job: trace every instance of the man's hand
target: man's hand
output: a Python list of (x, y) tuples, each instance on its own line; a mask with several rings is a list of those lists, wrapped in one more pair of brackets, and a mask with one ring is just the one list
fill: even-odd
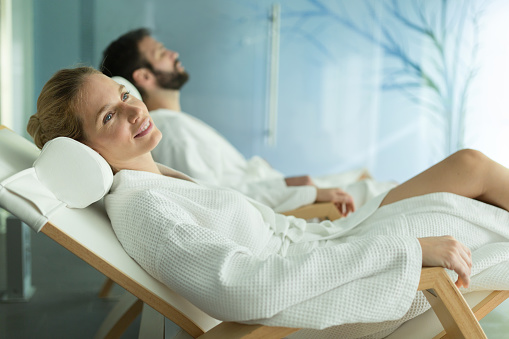
[(455, 239), (451, 236), (441, 236), (435, 237), (418, 238), (422, 249), (422, 266), (440, 266), (455, 271), (458, 275), (458, 279), (455, 283), (457, 287), (468, 287), (470, 283), (470, 278), (472, 262), (470, 249)]
[(333, 202), (343, 217), (347, 215), (351, 212), (355, 212), (355, 208), (353, 198), (349, 194), (338, 188), (331, 188), (329, 189), (317, 189), (317, 193), (316, 202)]
[(315, 185), (310, 176), (306, 175), (304, 176), (300, 176), (284, 178), (287, 186), (304, 186), (308, 185), (311, 186), (315, 186)]

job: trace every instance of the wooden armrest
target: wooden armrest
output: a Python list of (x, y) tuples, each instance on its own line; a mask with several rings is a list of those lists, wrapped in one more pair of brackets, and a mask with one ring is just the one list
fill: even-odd
[(423, 292), (445, 330), (448, 338), (487, 338), (473, 312), (466, 302), (463, 296), (443, 268), (437, 267), (431, 268), (423, 268), (419, 285), (418, 290)]
[(324, 203), (317, 203), (300, 207), (296, 209), (282, 213), (282, 214), (287, 215), (291, 215), (296, 217), (305, 219), (318, 218), (328, 220), (335, 220), (341, 218), (341, 215), (334, 204), (330, 202), (326, 202)]

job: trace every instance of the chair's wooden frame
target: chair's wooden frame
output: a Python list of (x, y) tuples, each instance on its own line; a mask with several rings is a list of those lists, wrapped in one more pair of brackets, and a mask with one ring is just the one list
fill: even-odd
[[(215, 338), (236, 338), (257, 339), (281, 338), (299, 330), (295, 328), (272, 327), (261, 325), (247, 325), (236, 323), (224, 322), (206, 332), (179, 311), (159, 298), (143, 286), (137, 283), (62, 232), (49, 221), (40, 231), (60, 244), (124, 288), (136, 297), (134, 302), (128, 303), (127, 312), (124, 312), (112, 322), (112, 326), (100, 337), (109, 338), (118, 338), (141, 311), (142, 303), (145, 303), (180, 327), (194, 338), (206, 339)], [(418, 290), (423, 291), (443, 326), (446, 331), (434, 338), (443, 338), (447, 332), (447, 338), (487, 338), (477, 319), (481, 319), (509, 296), (509, 291), (494, 291), (471, 311), (463, 297), (443, 268), (433, 267), (435, 268), (423, 268)]]
[[(137, 315), (144, 303), (173, 322), (194, 338), (262, 338), (266, 339), (283, 337), (300, 330), (295, 328), (272, 327), (260, 325), (245, 325), (237, 323), (223, 322), (208, 331), (201, 328), (191, 319), (147, 288), (133, 279), (65, 233), (51, 222), (47, 222), (40, 231), (70, 251), (135, 296), (134, 302), (128, 302), (128, 312), (120, 312), (118, 317), (114, 317), (113, 321), (105, 322), (104, 332), (100, 337), (111, 338), (118, 338)], [(477, 319), (481, 319), (509, 296), (509, 291), (494, 291), (471, 311), (465, 300), (443, 268), (423, 268), (419, 285), (419, 290), (423, 291), (443, 326), (448, 338), (486, 338), (484, 333)], [(322, 210), (331, 211), (324, 206), (320, 206)], [(327, 216), (315, 214), (311, 217)], [(6, 128), (0, 125), (0, 129)]]
[[(509, 297), (509, 291), (494, 291), (480, 303), (471, 309), (453, 282), (443, 268), (435, 267), (431, 268), (423, 268), (418, 289), (424, 293), (445, 330), (434, 338), (470, 338), (474, 339), (487, 338), (478, 321)], [(261, 325), (247, 325), (229, 322), (223, 322), (206, 332), (195, 327), (190, 331), (187, 317), (184, 322), (178, 317), (165, 316), (193, 337), (203, 339), (242, 338), (251, 339), (282, 338), (300, 330), (296, 328), (272, 327)], [(115, 313), (115, 320), (108, 325), (106, 321), (101, 329), (102, 333), (99, 337), (110, 337), (109, 335), (103, 336), (103, 333), (120, 333), (132, 321), (131, 314), (131, 308), (140, 309), (140, 299), (133, 297), (129, 297), (127, 302), (121, 303)], [(315, 217), (333, 220), (337, 219), (340, 215), (334, 205), (329, 203), (309, 205), (297, 210), (286, 212), (285, 214), (295, 215), (306, 219)], [(159, 305), (150, 304), (156, 310), (160, 310)]]

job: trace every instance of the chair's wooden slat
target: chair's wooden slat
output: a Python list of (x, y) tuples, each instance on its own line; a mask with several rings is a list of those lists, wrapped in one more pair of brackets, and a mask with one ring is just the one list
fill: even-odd
[(474, 339), (486, 338), (485, 334), (472, 311), (461, 294), (443, 268), (423, 268), (421, 276), (421, 280), (419, 286), (419, 290), (423, 290), (424, 295), (425, 295), (444, 328), (448, 338), (470, 338)]
[(100, 299), (101, 298), (105, 298), (108, 297), (111, 290), (114, 284), (114, 281), (109, 278), (107, 278), (103, 284), (98, 295)]
[(121, 335), (140, 313), (144, 303), (136, 297), (128, 293), (126, 293), (119, 301), (103, 322), (95, 336), (95, 339), (114, 338), (119, 338)]
[(260, 325), (248, 325), (230, 322), (223, 322), (199, 337), (199, 339), (231, 339), (235, 338), (250, 339), (279, 339), (289, 335), (299, 330), (298, 328), (272, 327)]
[[(472, 308), (472, 312), (473, 312), (477, 320), (481, 320), (494, 309), (509, 297), (509, 291), (498, 290), (491, 293), (475, 306)], [(432, 339), (441, 339), (446, 337), (445, 329)]]
[(479, 320), (483, 318), (504, 301), (509, 297), (509, 291), (506, 290), (502, 291), (494, 291), (474, 307), (472, 309), (477, 319)]
[(151, 307), (144, 303), (138, 339), (164, 339), (165, 335), (165, 317)]

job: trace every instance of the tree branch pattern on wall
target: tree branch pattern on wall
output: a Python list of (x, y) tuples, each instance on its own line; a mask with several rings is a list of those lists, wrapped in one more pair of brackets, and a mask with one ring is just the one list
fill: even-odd
[[(341, 1), (334, 4), (321, 0), (308, 0), (311, 9), (300, 11), (289, 11), (283, 17), (299, 18), (299, 22), (292, 27), (293, 34), (297, 34), (306, 39), (322, 53), (329, 58), (335, 58), (326, 45), (321, 44), (317, 36), (301, 28), (306, 20), (313, 18), (320, 18), (340, 25), (366, 41), (374, 44), (383, 51), (383, 55), (393, 60), (393, 66), (384, 69), (382, 89), (388, 91), (398, 91), (408, 99), (424, 108), (435, 119), (441, 122), (446, 140), (443, 151), (450, 153), (464, 146), (465, 121), (467, 116), (469, 91), (479, 68), (477, 57), (479, 45), (479, 21), (489, 1), (445, 0), (383, 0), (363, 0), (364, 11), (362, 18), (358, 13), (352, 14), (348, 7), (349, 1)], [(376, 25), (374, 30), (367, 27), (366, 22)]]

